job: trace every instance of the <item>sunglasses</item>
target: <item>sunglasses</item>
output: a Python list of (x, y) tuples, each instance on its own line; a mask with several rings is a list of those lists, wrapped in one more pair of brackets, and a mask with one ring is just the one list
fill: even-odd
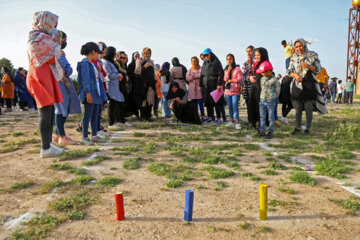
[(208, 57), (210, 55), (208, 54), (203, 54), (203, 57)]

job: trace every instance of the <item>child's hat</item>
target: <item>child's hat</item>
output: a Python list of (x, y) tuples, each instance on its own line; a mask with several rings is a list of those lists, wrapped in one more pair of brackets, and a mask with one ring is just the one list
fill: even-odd
[(263, 64), (262, 62), (258, 70), (257, 69), (257, 73), (263, 73), (267, 71), (272, 71), (273, 69), (273, 68), (272, 64), (268, 61), (264, 61)]

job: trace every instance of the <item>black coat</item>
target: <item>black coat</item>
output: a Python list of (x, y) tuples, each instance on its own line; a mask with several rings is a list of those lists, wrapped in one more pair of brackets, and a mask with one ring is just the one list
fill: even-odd
[(292, 103), (291, 100), (290, 86), (292, 81), (292, 78), (288, 76), (285, 76), (282, 80), (281, 85), (281, 89), (279, 97), (279, 102), (285, 104), (283, 103), (288, 104)]
[[(202, 89), (202, 98), (205, 105), (208, 106), (214, 105), (215, 103), (211, 95), (209, 94), (213, 91), (216, 90), (218, 86), (223, 86), (224, 82), (224, 72), (221, 63), (217, 57), (212, 53), (211, 54), (210, 61), (205, 60), (201, 71), (200, 86)], [(219, 101), (218, 100), (218, 104), (224, 104), (224, 97), (221, 97)]]

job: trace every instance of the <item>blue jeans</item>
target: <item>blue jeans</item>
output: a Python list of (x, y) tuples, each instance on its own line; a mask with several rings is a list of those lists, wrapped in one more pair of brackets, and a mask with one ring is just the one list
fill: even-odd
[(56, 127), (55, 130), (55, 134), (56, 134), (62, 137), (66, 135), (65, 132), (65, 130), (64, 125), (67, 118), (68, 117), (63, 117), (63, 115), (61, 114), (55, 114), (55, 123)]
[(274, 112), (274, 120), (276, 121), (280, 120), (278, 118), (278, 114), (277, 110), (278, 108), (279, 100), (277, 97), (276, 102), (276, 104)]
[(202, 99), (192, 99), (191, 101), (197, 104), (197, 108), (199, 109), (200, 107), (201, 117), (204, 117), (205, 116), (204, 107)]
[(229, 109), (230, 120), (234, 120), (234, 114), (235, 116), (235, 120), (238, 121), (239, 121), (239, 110), (238, 106), (240, 98), (240, 96), (238, 95), (228, 96), (230, 95), (225, 95), (226, 97), (227, 102)]
[(277, 102), (260, 102), (259, 106), (260, 110), (260, 131), (264, 132), (265, 134), (266, 122), (266, 117), (268, 113), (269, 119), (269, 127), (268, 132), (274, 132), (274, 114), (276, 103)]
[(335, 103), (336, 96), (336, 92), (334, 93), (332, 93), (332, 102)]
[(289, 68), (290, 60), (291, 58), (286, 58), (286, 63), (285, 61), (286, 67), (287, 70)]
[(90, 104), (86, 102), (84, 102), (84, 113), (82, 125), (82, 132), (83, 138), (87, 138), (88, 136), (88, 131), (90, 120), (91, 122), (91, 128), (92, 136), (96, 136), (98, 131), (98, 126), (100, 121), (99, 116), (100, 104)]
[(165, 117), (170, 118), (171, 116), (171, 111), (169, 107), (169, 104), (166, 98), (168, 92), (162, 92), (163, 97), (161, 99), (162, 116), (163, 117)]

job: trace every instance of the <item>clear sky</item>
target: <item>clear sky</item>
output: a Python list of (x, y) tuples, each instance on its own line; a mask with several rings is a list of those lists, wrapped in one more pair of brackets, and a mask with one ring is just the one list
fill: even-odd
[(283, 48), (280, 44), (281, 40), (293, 41), (300, 37), (307, 39), (317, 39), (308, 49), (318, 52), (321, 63), (327, 70), (330, 76), (345, 78), (346, 70), (348, 23), (351, 0), (203, 0), (194, 1), (184, 0), (77, 0), (70, 1), (46, 0), (0, 0), (0, 58), (5, 57), (11, 60), (16, 68), (20, 66), (28, 68), (28, 61), (26, 52), (28, 33), (31, 29), (32, 18), (35, 11), (49, 10), (59, 16), (58, 29), (63, 30), (68, 36), (68, 44), (65, 50), (68, 59), (76, 72), (76, 63), (81, 60), (80, 49), (83, 44), (89, 41), (103, 41), (109, 46), (113, 46), (118, 50), (124, 50), (130, 57), (132, 52), (137, 51), (141, 52), (144, 46), (152, 49), (154, 62), (161, 64), (165, 61), (170, 61), (176, 55), (185, 66), (190, 66), (190, 57), (199, 55), (203, 49), (210, 47), (224, 65), (226, 53), (234, 53), (237, 64), (242, 64), (246, 57), (245, 49), (249, 45), (266, 48), (276, 73), (285, 73), (285, 60)]

